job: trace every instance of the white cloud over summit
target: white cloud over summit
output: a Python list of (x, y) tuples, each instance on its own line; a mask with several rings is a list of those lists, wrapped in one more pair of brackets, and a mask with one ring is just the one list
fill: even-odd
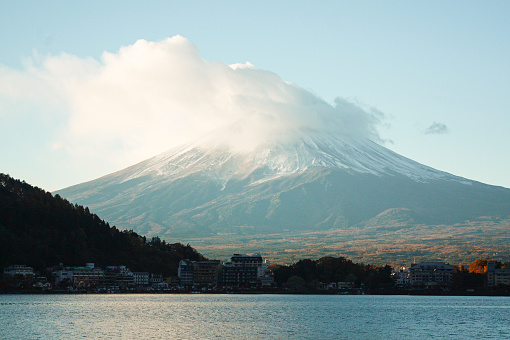
[(269, 139), (293, 136), (307, 130), (324, 131), (331, 133), (379, 139), (376, 127), (381, 117), (377, 110), (365, 109), (338, 97), (332, 105), (294, 84), (286, 82), (274, 73), (258, 69), (250, 63), (229, 65), (221, 62), (210, 62), (203, 59), (194, 45), (180, 35), (158, 42), (140, 40), (132, 45), (121, 47), (117, 53), (104, 52), (100, 61), (63, 54), (56, 56), (36, 57), (20, 71), (0, 66), (0, 117), (29, 112), (47, 116), (50, 121), (59, 121), (44, 132), (49, 136), (48, 149), (65, 151), (68, 155), (93, 162), (101, 160), (124, 166), (160, 153), (178, 144), (195, 140), (199, 137), (218, 129), (222, 131), (221, 140), (237, 147), (250, 148)]

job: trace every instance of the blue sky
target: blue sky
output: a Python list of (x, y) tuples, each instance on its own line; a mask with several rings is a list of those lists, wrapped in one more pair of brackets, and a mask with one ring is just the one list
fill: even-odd
[[(222, 1), (94, 1), (0, 1), (0, 108), (2, 131), (0, 138), (0, 171), (48, 190), (54, 190), (96, 178), (157, 154), (167, 145), (151, 148), (149, 144), (130, 154), (129, 145), (116, 145), (115, 141), (94, 144), (95, 134), (86, 135), (90, 129), (56, 138), (70, 123), (69, 109), (87, 100), (85, 94), (76, 102), (50, 91), (52, 78), (40, 70), (53, 64), (52, 77), (64, 66), (61, 79), (75, 79), (77, 72), (85, 73), (102, 65), (104, 51), (117, 55), (121, 46), (132, 46), (139, 38), (155, 43), (176, 35), (184, 36), (205, 61), (230, 64), (251, 62), (259, 70), (268, 70), (331, 103), (339, 97), (381, 113), (382, 118), (377, 128), (385, 146), (416, 161), (453, 174), (490, 184), (510, 187), (510, 132), (510, 43), (510, 1), (438, 1), (419, 2), (399, 1), (325, 1), (313, 3), (308, 1), (250, 2)], [(87, 137), (96, 148), (93, 153), (66, 146), (87, 143)], [(103, 111), (100, 116), (91, 114), (91, 126), (98, 126), (108, 119)]]

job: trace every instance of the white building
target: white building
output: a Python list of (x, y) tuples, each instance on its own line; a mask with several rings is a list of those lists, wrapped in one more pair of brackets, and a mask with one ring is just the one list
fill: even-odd
[(63, 282), (68, 281), (69, 283), (73, 283), (73, 271), (68, 267), (66, 267), (61, 269), (57, 269), (52, 272), (53, 281), (55, 284), (59, 284)]
[(25, 277), (28, 276), (34, 276), (34, 271), (32, 267), (28, 267), (24, 265), (10, 265), (6, 267), (5, 267), (3, 271), (4, 277), (14, 277), (17, 275), (21, 275)]
[(189, 260), (181, 260), (179, 263), (178, 271), (178, 275), (180, 280), (180, 284), (183, 286), (188, 286), (193, 285), (193, 278), (194, 268), (193, 261)]
[(404, 267), (400, 267), (397, 269), (391, 274), (396, 286), (401, 287), (405, 287), (409, 285), (410, 283), (409, 271)]
[(149, 280), (150, 274), (147, 272), (133, 272), (133, 276), (135, 285), (138, 287), (148, 287), (149, 285)]

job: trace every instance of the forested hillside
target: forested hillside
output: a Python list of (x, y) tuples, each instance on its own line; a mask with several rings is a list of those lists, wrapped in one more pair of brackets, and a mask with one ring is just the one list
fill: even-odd
[(179, 243), (169, 244), (156, 237), (148, 240), (132, 231), (121, 231), (101, 219), (97, 215), (90, 213), (88, 208), (70, 203), (58, 195), (54, 196), (50, 193), (4, 174), (0, 174), (0, 268), (13, 264), (25, 264), (40, 270), (61, 263), (68, 265), (83, 265), (87, 262), (94, 262), (97, 266), (116, 265), (125, 265), (135, 271), (146, 271), (162, 273), (166, 276), (176, 275), (178, 263), (181, 259), (188, 258), (196, 261), (204, 258), (189, 245), (185, 246)]

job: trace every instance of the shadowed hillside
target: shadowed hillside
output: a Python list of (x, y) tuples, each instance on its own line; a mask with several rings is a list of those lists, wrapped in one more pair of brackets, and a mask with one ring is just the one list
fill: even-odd
[(148, 240), (132, 231), (119, 231), (82, 206), (72, 204), (58, 195), (54, 196), (50, 193), (4, 174), (0, 174), (0, 268), (10, 264), (27, 264), (39, 270), (60, 263), (71, 265), (83, 265), (87, 262), (93, 262), (100, 266), (113, 265), (125, 265), (135, 271), (161, 272), (166, 276), (177, 274), (177, 267), (180, 260), (186, 258), (198, 260), (204, 258), (190, 246), (185, 246), (179, 243), (169, 244), (156, 237)]

